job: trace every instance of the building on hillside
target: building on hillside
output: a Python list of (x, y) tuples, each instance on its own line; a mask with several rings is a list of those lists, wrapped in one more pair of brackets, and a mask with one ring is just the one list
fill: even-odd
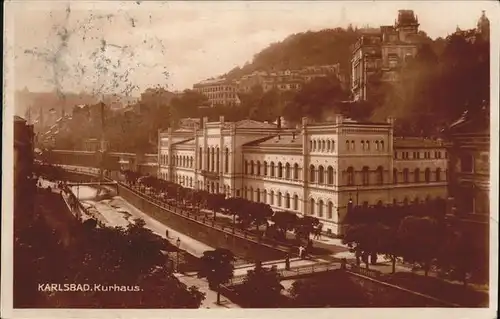
[(466, 113), (448, 128), (447, 132), (451, 141), (449, 149), (449, 167), (450, 171), (449, 190), (449, 194), (453, 199), (458, 215), (485, 221), (489, 220), (490, 208), (490, 198), (489, 194), (490, 190), (490, 139), (489, 116), (488, 111), (484, 110), (481, 114), (473, 116)]
[(206, 117), (201, 126), (190, 130), (185, 129), (160, 133), (158, 149), (159, 177), (191, 188), (223, 193), (229, 196), (241, 197), (269, 204), (275, 210), (288, 210), (303, 215), (316, 216), (324, 225), (326, 230), (335, 233), (342, 233), (341, 225), (347, 210), (347, 204), (350, 200), (361, 205), (373, 205), (381, 203), (403, 203), (447, 196), (447, 165), (445, 145), (441, 142), (433, 140), (397, 139), (393, 137), (393, 119), (383, 123), (356, 122), (337, 114), (335, 121), (326, 123), (309, 123), (306, 117), (299, 128), (284, 128), (278, 125), (247, 120), (227, 124), (222, 116), (219, 122), (207, 122)]
[(354, 100), (367, 100), (371, 93), (371, 89), (381, 82), (395, 82), (399, 80), (399, 69), (404, 66), (406, 62), (417, 54), (419, 41), (418, 30), (419, 25), (418, 18), (412, 10), (399, 10), (398, 18), (393, 26), (381, 26), (378, 33), (371, 32), (362, 35), (355, 44), (352, 51), (351, 66), (351, 90)]
[(236, 106), (240, 104), (240, 101), (237, 92), (237, 86), (233, 82), (228, 80), (224, 78), (218, 78), (216, 79), (211, 79), (200, 82), (193, 85), (193, 90), (194, 90), (206, 96), (208, 99), (212, 107), (217, 105), (232, 106)]
[(454, 34), (460, 35), (465, 37), (467, 42), (474, 43), (478, 38), (483, 40), (488, 41), (490, 36), (490, 24), (489, 20), (486, 16), (485, 12), (483, 9), (482, 14), (478, 20), (476, 28), (467, 30), (461, 30), (458, 25)]

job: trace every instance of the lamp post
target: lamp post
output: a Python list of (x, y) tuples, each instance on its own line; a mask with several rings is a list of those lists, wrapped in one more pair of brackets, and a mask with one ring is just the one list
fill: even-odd
[(176, 268), (178, 272), (179, 270), (179, 250), (181, 242), (180, 238), (179, 237), (176, 241), (177, 251), (177, 260), (176, 264), (177, 262)]

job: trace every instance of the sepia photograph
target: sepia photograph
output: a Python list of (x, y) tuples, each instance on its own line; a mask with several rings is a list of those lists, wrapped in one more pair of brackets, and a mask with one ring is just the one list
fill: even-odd
[(498, 136), (499, 4), (491, 1), (101, 1), (12, 1), (4, 3), (3, 145), (2, 160), (2, 318), (41, 317), (171, 318), (302, 317), (332, 318), (339, 315), (374, 318), (383, 310), (398, 311), (387, 317), (493, 318), (497, 316), (498, 260)]

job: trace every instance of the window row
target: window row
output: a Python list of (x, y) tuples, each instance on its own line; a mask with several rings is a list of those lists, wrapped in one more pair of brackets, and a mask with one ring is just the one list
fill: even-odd
[(417, 183), (424, 182), (428, 183), (433, 182), (440, 182), (446, 180), (446, 170), (443, 175), (442, 168), (437, 168), (433, 173), (430, 168), (426, 168), (423, 173), (423, 180), (422, 177), (422, 172), (417, 168), (410, 173), (410, 169), (404, 168), (401, 173), (396, 169), (393, 170), (393, 184), (397, 184), (401, 182), (404, 183), (410, 183), (410, 174), (413, 176), (412, 182)]
[[(268, 164), (265, 160), (261, 165), (260, 161), (254, 162), (253, 160), (249, 162), (245, 160), (245, 174), (274, 177), (297, 180), (299, 179), (301, 169), (296, 162), (292, 167), (288, 162), (284, 165), (279, 161), (276, 166), (274, 162)], [(321, 165), (317, 168), (312, 164), (309, 169), (309, 182), (314, 183), (334, 185), (335, 179), (335, 171), (331, 165), (326, 168)]]
[(313, 152), (331, 152), (335, 151), (335, 141), (333, 140), (325, 140), (321, 139), (323, 140), (311, 140), (310, 143), (310, 150)]
[[(297, 211), (301, 211), (300, 203), (302, 200), (296, 195), (292, 196), (288, 193), (277, 192), (258, 189), (254, 190), (251, 186), (250, 188), (245, 187), (243, 193), (243, 197), (251, 201), (264, 203), (273, 206)], [(315, 215), (321, 218), (325, 217), (332, 220), (334, 216), (334, 210), (338, 215), (338, 210), (331, 201), (327, 203), (322, 200), (316, 201), (314, 199), (310, 199), (309, 203), (308, 212), (309, 215)]]
[[(373, 142), (374, 148), (374, 149), (378, 151), (383, 151), (385, 148), (384, 141), (380, 140), (381, 141), (377, 140)], [(361, 140), (360, 145), (361, 143), (361, 150), (370, 150), (371, 148), (371, 144), (369, 140)], [(348, 140), (345, 142), (346, 148), (346, 150), (354, 150), (356, 149), (354, 140)]]
[[(446, 159), (448, 156), (446, 151), (434, 151), (433, 157), (432, 156), (432, 152), (428, 151), (422, 152), (417, 151), (413, 151), (411, 159), (421, 159), (421, 152), (423, 155), (423, 159), (430, 159), (432, 158), (436, 159), (440, 159), (444, 157)], [(394, 158), (397, 159), (410, 159), (410, 155), (409, 157), (410, 152), (406, 151), (400, 152), (395, 151), (394, 154)]]
[[(208, 147), (205, 156), (206, 160), (205, 169), (208, 171), (216, 172), (218, 173), (220, 169), (220, 151), (219, 147)], [(224, 157), (224, 173), (228, 173), (229, 169), (229, 149), (226, 147), (224, 150), (224, 154), (221, 155)], [(198, 154), (198, 169), (202, 169), (203, 157), (203, 148), (200, 146)]]

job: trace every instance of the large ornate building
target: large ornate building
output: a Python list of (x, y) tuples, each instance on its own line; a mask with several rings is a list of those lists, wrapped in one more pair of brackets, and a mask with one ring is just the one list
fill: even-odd
[(370, 90), (374, 87), (376, 83), (385, 82), (394, 82), (399, 80), (399, 74), (398, 70), (406, 63), (408, 59), (414, 57), (417, 53), (419, 40), (418, 31), (419, 24), (418, 19), (412, 10), (399, 10), (398, 17), (393, 26), (382, 26), (374, 31), (368, 32), (361, 36), (353, 47), (351, 62), (351, 89), (354, 100), (368, 100), (371, 93)]
[(451, 142), (449, 146), (450, 160), (450, 173), (449, 194), (453, 197), (458, 214), (463, 217), (488, 221), (490, 212), (490, 143), (489, 110), (481, 110), (477, 114), (473, 115), (466, 113), (458, 120), (450, 126), (447, 131)]
[(228, 80), (224, 78), (218, 78), (216, 79), (210, 79), (197, 83), (193, 85), (193, 90), (194, 90), (206, 96), (208, 99), (211, 106), (221, 105), (230, 106), (235, 106), (241, 103), (237, 94), (237, 88), (235, 84)]
[(417, 139), (399, 139), (393, 137), (393, 119), (382, 123), (356, 122), (338, 115), (333, 122), (321, 123), (309, 123), (306, 117), (299, 128), (281, 128), (279, 124), (262, 123), (250, 120), (228, 123), (221, 117), (219, 122), (208, 122), (206, 117), (199, 127), (160, 133), (158, 149), (159, 168), (158, 177), (192, 188), (223, 193), (269, 204), (276, 210), (287, 210), (319, 218), (328, 232), (339, 233), (349, 200), (362, 205), (390, 204), (424, 200), (438, 197), (447, 198), (447, 157), (444, 144), (440, 141)]

